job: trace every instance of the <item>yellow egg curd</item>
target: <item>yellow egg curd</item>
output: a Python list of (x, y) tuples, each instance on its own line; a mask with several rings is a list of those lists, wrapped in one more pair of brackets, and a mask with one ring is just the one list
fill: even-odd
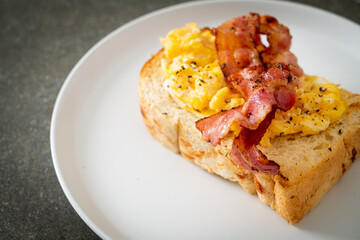
[(167, 34), (167, 36), (161, 40), (166, 58), (162, 62), (162, 70), (165, 77), (166, 77), (165, 84), (173, 98), (180, 100), (188, 111), (195, 112), (205, 116), (211, 115), (223, 110), (230, 109), (244, 104), (245, 100), (237, 93), (232, 92), (227, 86), (221, 69), (217, 61), (215, 42), (215, 38), (209, 29), (200, 30), (196, 24), (192, 23), (183, 28), (173, 30)]
[(297, 92), (297, 100), (294, 106), (290, 110), (285, 112), (278, 109), (275, 116), (260, 143), (265, 146), (271, 146), (270, 139), (275, 138), (273, 137), (297, 133), (302, 133), (302, 135), (309, 135), (316, 134), (328, 128), (331, 123), (338, 121), (346, 109), (345, 102), (342, 100), (338, 86), (333, 83), (329, 82), (325, 79), (317, 76), (310, 76), (304, 75), (301, 79), (301, 87)]

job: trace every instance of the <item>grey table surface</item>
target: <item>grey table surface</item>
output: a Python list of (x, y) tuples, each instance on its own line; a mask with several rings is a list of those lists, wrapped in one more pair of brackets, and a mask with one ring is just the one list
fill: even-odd
[[(184, 1), (170, 0), (133, 1), (129, 0), (81, 0), (75, 1), (67, 0), (0, 0), (0, 141), (0, 239), (97, 239), (98, 237), (79, 217), (66, 198), (57, 179), (52, 162), (49, 138), (51, 115), (58, 92), (71, 69), (86, 51), (102, 38), (121, 25), (149, 12)], [(360, 24), (360, 0), (295, 0), (330, 11)]]

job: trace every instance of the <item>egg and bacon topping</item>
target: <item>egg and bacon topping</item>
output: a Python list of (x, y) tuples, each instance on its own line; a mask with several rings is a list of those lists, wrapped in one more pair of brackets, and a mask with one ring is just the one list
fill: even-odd
[[(170, 31), (165, 38), (160, 40), (164, 48), (165, 57), (162, 62), (162, 70), (165, 77), (165, 85), (172, 97), (180, 101), (185, 109), (201, 116), (209, 116), (217, 113), (222, 110), (228, 110), (245, 104), (245, 99), (238, 93), (233, 92), (227, 85), (221, 68), (218, 63), (215, 42), (215, 37), (209, 29), (200, 30), (195, 23), (191, 23), (182, 28)], [(328, 128), (331, 123), (339, 120), (346, 109), (345, 103), (341, 98), (338, 86), (320, 77), (304, 75), (300, 78), (301, 86), (296, 93), (297, 97), (295, 105), (288, 111), (277, 110), (275, 116), (259, 144), (266, 146), (271, 146), (271, 139), (275, 137), (298, 133), (305, 135), (315, 134)], [(240, 130), (240, 126), (234, 123), (231, 129), (236, 136)]]

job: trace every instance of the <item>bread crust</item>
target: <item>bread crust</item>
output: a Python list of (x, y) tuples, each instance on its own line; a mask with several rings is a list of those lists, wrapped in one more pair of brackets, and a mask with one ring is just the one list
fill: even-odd
[(164, 78), (161, 71), (161, 59), (165, 56), (162, 49), (143, 66), (140, 75), (138, 89), (141, 110), (145, 124), (152, 136), (166, 147), (174, 152), (179, 153), (197, 165), (211, 173), (214, 173), (224, 178), (238, 183), (244, 189), (251, 194), (257, 194), (260, 200), (274, 209), (291, 224), (298, 222), (315, 207), (328, 190), (340, 179), (351, 165), (358, 157), (360, 153), (360, 96), (341, 89), (342, 97), (349, 103), (348, 108), (339, 121), (333, 124), (326, 130), (316, 135), (310, 136), (301, 136), (300, 134), (275, 138), (272, 142), (272, 147), (257, 146), (267, 157), (280, 165), (280, 174), (274, 176), (267, 174), (249, 172), (233, 164), (228, 156), (231, 149), (233, 137), (230, 136), (223, 140), (221, 145), (215, 148), (203, 140), (200, 133), (194, 126), (199, 117), (181, 108), (171, 97), (164, 86)]

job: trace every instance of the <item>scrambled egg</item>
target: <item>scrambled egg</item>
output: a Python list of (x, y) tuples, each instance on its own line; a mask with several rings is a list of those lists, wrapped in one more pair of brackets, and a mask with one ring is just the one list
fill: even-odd
[[(178, 100), (183, 106), (187, 110), (203, 116), (207, 116), (212, 115), (222, 110), (226, 110), (245, 104), (245, 99), (238, 93), (232, 92), (227, 86), (222, 72), (217, 60), (215, 44), (215, 38), (209, 29), (200, 30), (196, 24), (192, 23), (183, 28), (172, 30), (161, 42), (164, 47), (165, 57), (162, 61), (162, 69), (163, 73), (166, 78), (165, 85), (172, 97)], [(331, 123), (337, 121), (345, 111), (346, 107), (344, 102), (341, 98), (337, 85), (329, 82), (322, 78), (315, 76), (308, 76), (306, 75), (301, 78), (301, 87), (298, 91), (296, 104), (287, 112), (277, 110), (275, 117), (261, 140), (260, 144), (266, 146), (271, 146), (271, 139), (275, 137), (291, 134), (298, 133), (305, 135), (315, 134), (326, 129)], [(239, 125), (234, 124), (231, 129), (235, 135), (239, 133)]]
[(277, 110), (275, 117), (272, 121), (265, 134), (261, 140), (260, 144), (266, 146), (271, 146), (270, 139), (275, 137), (297, 133), (301, 133), (303, 135), (312, 135), (324, 130), (333, 122), (338, 121), (346, 109), (345, 103), (341, 98), (340, 92), (337, 85), (327, 81), (323, 78), (316, 76), (308, 76), (306, 75), (301, 78), (301, 87), (297, 93), (297, 100), (294, 106), (288, 111)]
[(198, 113), (204, 116), (213, 115), (221, 110), (230, 109), (244, 104), (245, 100), (238, 94), (232, 92), (227, 86), (221, 69), (217, 61), (215, 42), (215, 38), (209, 29), (201, 30), (193, 23), (183, 28), (172, 30), (161, 42), (164, 48), (166, 58), (162, 62), (162, 70), (166, 78), (165, 85), (173, 97), (180, 100), (188, 111)]

